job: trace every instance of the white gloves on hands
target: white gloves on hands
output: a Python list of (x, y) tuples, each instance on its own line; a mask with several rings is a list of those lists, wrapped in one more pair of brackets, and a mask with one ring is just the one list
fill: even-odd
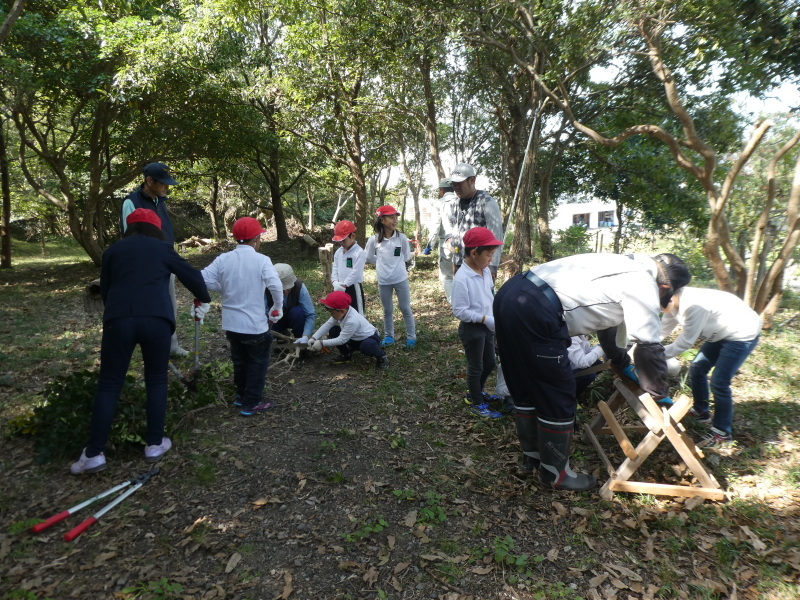
[(595, 345), (592, 349), (595, 353), (598, 359), (603, 359), (606, 357), (605, 353), (600, 345)]
[(205, 315), (207, 314), (210, 308), (210, 303), (201, 303), (195, 307), (194, 303), (190, 309), (190, 314), (193, 318), (197, 320), (203, 325)]
[(313, 351), (318, 352), (322, 350), (323, 346), (323, 344), (321, 340), (313, 340), (313, 338), (309, 339), (309, 344), (308, 348)]
[(340, 291), (344, 292), (346, 290), (346, 286), (337, 281), (332, 282), (333, 291)]
[(485, 319), (484, 323), (488, 329), (492, 332), (495, 332), (495, 321), (494, 317), (490, 316), (486, 316)]
[(274, 323), (278, 322), (283, 316), (283, 308), (281, 307), (279, 308), (271, 308), (268, 314), (268, 318), (269, 322)]
[(304, 344), (308, 343), (308, 337), (306, 336), (302, 336), (302, 337), (294, 341), (296, 342), (293, 343), (298, 344)]

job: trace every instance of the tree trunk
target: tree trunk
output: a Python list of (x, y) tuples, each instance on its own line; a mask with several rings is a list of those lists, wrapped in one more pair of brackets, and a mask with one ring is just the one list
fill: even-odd
[(10, 219), (10, 209), (11, 205), (9, 175), (9, 166), (7, 158), (5, 135), (5, 118), (0, 125), (0, 175), (2, 191), (2, 217), (0, 220), (0, 237), (1, 241), (0, 258), (0, 268), (12, 268), (11, 242)]
[(439, 147), (437, 127), (437, 119), (436, 100), (432, 90), (431, 73), (431, 59), (427, 56), (417, 56), (417, 65), (420, 72), (425, 100), (425, 135), (429, 146), (429, 150), (432, 163), (437, 174), (438, 179), (443, 179), (447, 176), (441, 162)]
[(213, 175), (211, 179), (211, 191), (208, 208), (209, 215), (211, 219), (212, 233), (212, 237), (216, 240), (220, 240), (220, 232), (219, 223), (220, 219), (218, 211), (219, 211), (219, 179), (217, 175)]

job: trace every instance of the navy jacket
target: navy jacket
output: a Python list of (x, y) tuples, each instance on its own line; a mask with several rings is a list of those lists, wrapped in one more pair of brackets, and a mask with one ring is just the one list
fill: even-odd
[[(135, 208), (143, 208), (155, 211), (161, 220), (161, 228), (167, 242), (174, 244), (175, 240), (172, 222), (167, 212), (166, 197), (159, 197), (157, 203), (143, 192), (144, 183), (140, 185), (123, 200), (123, 208), (125, 201), (130, 200)], [(121, 221), (121, 232), (126, 232), (126, 224)]]
[(103, 254), (101, 273), (101, 295), (105, 306), (103, 322), (122, 317), (161, 317), (167, 319), (175, 330), (175, 319), (169, 291), (170, 274), (174, 273), (184, 286), (201, 302), (210, 302), (210, 297), (201, 273), (175, 252), (171, 243), (143, 235), (131, 235), (113, 244)]

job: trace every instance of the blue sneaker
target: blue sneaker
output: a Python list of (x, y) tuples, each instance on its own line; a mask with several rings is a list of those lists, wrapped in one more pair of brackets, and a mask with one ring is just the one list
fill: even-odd
[(473, 405), (471, 409), (472, 412), (482, 417), (490, 418), (495, 419), (504, 417), (501, 413), (490, 408), (488, 404), (482, 403), (484, 404)]
[(237, 393), (234, 397), (232, 403), (233, 406), (238, 407), (242, 407), (243, 405), (242, 399), (240, 394)]
[(668, 409), (672, 407), (674, 403), (671, 398), (672, 397), (664, 397), (664, 398), (657, 400), (656, 403), (659, 407), (663, 407)]
[(386, 335), (379, 345), (382, 347), (386, 347), (394, 344), (395, 343), (395, 339), (391, 336)]
[(273, 408), (273, 404), (270, 402), (261, 400), (261, 402), (251, 407), (244, 408), (240, 411), (240, 415), (246, 417), (255, 415), (263, 413), (272, 408)]
[[(503, 396), (495, 395), (490, 395), (482, 391), (481, 396), (480, 403), (483, 404), (496, 405), (505, 403), (505, 398)], [(465, 398), (465, 403), (470, 405), (475, 404), (472, 399), (471, 395), (468, 391)]]
[(639, 381), (638, 374), (633, 364), (630, 364), (622, 370), (622, 374), (624, 375), (638, 385)]
[(415, 348), (416, 344), (416, 340), (414, 339), (407, 339), (405, 343), (402, 347), (405, 350), (412, 350)]

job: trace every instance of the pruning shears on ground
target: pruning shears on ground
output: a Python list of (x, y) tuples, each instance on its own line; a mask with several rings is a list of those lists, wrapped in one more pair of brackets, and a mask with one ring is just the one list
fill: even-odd
[(97, 512), (64, 535), (64, 540), (69, 542), (73, 540), (110, 510), (122, 502), (130, 496), (152, 477), (158, 474), (160, 468), (156, 467), (148, 472), (120, 484), (85, 501), (71, 508), (52, 516), (43, 522), (33, 526), (31, 531), (38, 533), (79, 511), (96, 501), (112, 494), (129, 486), (133, 486), (121, 494), (115, 499)]

